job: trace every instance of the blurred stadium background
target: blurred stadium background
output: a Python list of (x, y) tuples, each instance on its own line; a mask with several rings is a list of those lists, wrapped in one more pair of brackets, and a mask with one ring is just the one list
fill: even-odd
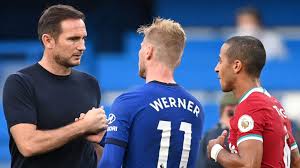
[(59, 3), (72, 5), (86, 13), (87, 19), (88, 39), (86, 51), (79, 69), (94, 75), (100, 82), (102, 93), (102, 103), (108, 112), (113, 99), (121, 93), (145, 82), (138, 77), (138, 52), (142, 38), (135, 31), (138, 25), (150, 23), (153, 17), (158, 16), (174, 19), (182, 24), (187, 34), (187, 43), (182, 62), (176, 73), (177, 82), (189, 90), (202, 102), (205, 112), (205, 130), (211, 128), (218, 120), (218, 104), (221, 94), (218, 80), (214, 68), (218, 60), (219, 49), (224, 40), (235, 30), (235, 16), (238, 8), (248, 6), (257, 8), (261, 13), (263, 24), (266, 29), (278, 34), (286, 48), (285, 57), (278, 59), (269, 59), (262, 75), (262, 85), (274, 95), (281, 100), (291, 118), (299, 124), (300, 116), (300, 25), (300, 1), (294, 0), (288, 0), (284, 1), (276, 0), (263, 1), (257, 0), (248, 1), (202, 0), (128, 0), (86, 1), (82, 0), (74, 1), (49, 1), (45, 0), (33, 1), (20, 1), (13, 0), (1, 2), (0, 13), (2, 23), (0, 27), (0, 128), (0, 167), (9, 167), (8, 133), (2, 107), (2, 90), (5, 79), (10, 74), (23, 67), (36, 62), (41, 58), (43, 49), (37, 37), (37, 23), (43, 9), (50, 5)]

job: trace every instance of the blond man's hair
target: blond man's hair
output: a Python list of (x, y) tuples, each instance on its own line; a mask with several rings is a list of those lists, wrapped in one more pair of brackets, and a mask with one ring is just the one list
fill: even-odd
[(144, 39), (145, 41), (150, 43), (155, 46), (155, 57), (166, 65), (171, 68), (174, 68), (178, 66), (181, 60), (181, 59), (185, 45), (186, 40), (186, 36), (184, 31), (181, 25), (173, 20), (160, 18), (159, 17), (154, 19), (151, 25), (144, 25), (137, 29), (137, 32), (144, 35)]

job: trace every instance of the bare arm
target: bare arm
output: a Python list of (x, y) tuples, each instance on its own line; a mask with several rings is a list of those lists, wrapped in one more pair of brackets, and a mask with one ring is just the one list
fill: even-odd
[(83, 126), (81, 126), (82, 124), (77, 123), (71, 124), (61, 128), (53, 130), (44, 131), (38, 130), (36, 129), (36, 125), (30, 124), (25, 124), (21, 123), (11, 127), (10, 130), (11, 133), (21, 154), (25, 156), (25, 157), (29, 157), (35, 155), (48, 152), (62, 146), (71, 140), (80, 136), (84, 134), (85, 131)]
[[(94, 148), (97, 155), (97, 158), (98, 162), (101, 160), (103, 151), (103, 147), (99, 144), (104, 136), (106, 132), (105, 130), (100, 132), (96, 134), (94, 134), (86, 135), (85, 139), (91, 142), (93, 142)], [(75, 118), (75, 122), (82, 120), (83, 120), (86, 114), (83, 113), (82, 112), (78, 118)], [(104, 110), (103, 107), (104, 106), (99, 107)], [(92, 109), (94, 109), (93, 107)]]
[(261, 166), (262, 157), (263, 151), (263, 145), (261, 141), (255, 140), (248, 140), (243, 142), (238, 146), (239, 152), (238, 154), (232, 154), (225, 150), (224, 149), (220, 151), (217, 157), (217, 161), (222, 165), (227, 168), (235, 167), (236, 168), (260, 168)]
[(102, 139), (104, 136), (106, 132), (107, 131), (102, 131), (97, 134), (89, 135), (86, 136), (86, 140), (91, 141), (89, 142), (93, 142), (94, 148), (97, 155), (97, 158), (98, 162), (101, 160), (103, 151), (103, 148), (99, 143)]
[[(226, 168), (260, 168), (261, 166), (262, 157), (263, 153), (263, 144), (261, 141), (255, 140), (247, 140), (245, 141), (240, 143), (238, 147), (239, 151), (239, 154), (231, 153), (221, 147), (218, 149), (221, 149), (215, 156), (216, 161)], [(223, 145), (227, 134), (227, 131), (223, 131), (223, 133), (217, 138), (209, 141), (209, 143), (207, 147), (207, 154), (210, 159), (213, 154), (212, 149), (216, 144)]]
[(58, 148), (62, 146), (68, 142), (83, 135), (87, 133), (98, 133), (103, 129), (107, 128), (105, 112), (101, 109), (93, 109), (88, 112), (83, 120), (76, 122), (70, 124), (60, 128), (51, 130), (38, 130), (35, 125), (31, 124), (27, 124), (23, 123), (15, 125), (10, 128), (10, 131), (14, 139), (19, 150), (23, 156), (28, 157), (48, 152)]
[(100, 160), (101, 160), (103, 152), (103, 147), (96, 143), (93, 143), (97, 156), (98, 163)]
[(297, 149), (295, 149), (291, 151), (291, 168), (300, 168), (300, 159), (299, 150)]

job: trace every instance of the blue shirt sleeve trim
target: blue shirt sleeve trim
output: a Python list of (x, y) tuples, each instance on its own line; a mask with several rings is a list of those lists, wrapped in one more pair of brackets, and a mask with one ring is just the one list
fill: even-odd
[(117, 145), (121, 147), (126, 148), (127, 146), (127, 142), (120, 140), (112, 138), (106, 138), (105, 143), (106, 144), (112, 144)]

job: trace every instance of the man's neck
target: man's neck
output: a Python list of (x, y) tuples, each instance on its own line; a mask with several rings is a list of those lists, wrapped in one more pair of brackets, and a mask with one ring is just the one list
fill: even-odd
[(248, 91), (253, 88), (258, 87), (260, 87), (260, 82), (258, 78), (247, 78), (245, 79), (246, 78), (242, 79), (241, 80), (236, 82), (233, 92), (236, 98), (239, 99)]
[(45, 69), (49, 72), (55, 75), (63, 76), (70, 75), (71, 73), (71, 68), (66, 67), (58, 64), (58, 63), (55, 62), (53, 58), (49, 58), (49, 56), (45, 55), (45, 52), (44, 55), (40, 61), (38, 63)]
[(165, 83), (176, 83), (174, 79), (174, 71), (169, 68), (165, 66), (158, 64), (159, 65), (155, 65), (155, 67), (151, 67), (147, 69), (146, 76), (146, 83), (153, 81), (157, 81)]

